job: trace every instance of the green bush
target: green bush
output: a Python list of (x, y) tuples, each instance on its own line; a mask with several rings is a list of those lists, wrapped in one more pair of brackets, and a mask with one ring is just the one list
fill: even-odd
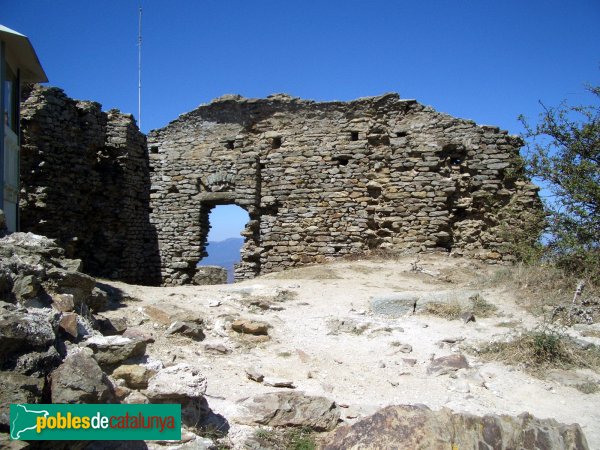
[(541, 103), (543, 111), (537, 124), (532, 127), (523, 116), (519, 117), (526, 130), (522, 137), (527, 141), (526, 170), (529, 175), (541, 181), (552, 195), (544, 202), (547, 214), (546, 240), (541, 257), (551, 261), (568, 273), (600, 282), (600, 86), (586, 88), (593, 97), (592, 104), (572, 106), (563, 101), (558, 107), (547, 107)]

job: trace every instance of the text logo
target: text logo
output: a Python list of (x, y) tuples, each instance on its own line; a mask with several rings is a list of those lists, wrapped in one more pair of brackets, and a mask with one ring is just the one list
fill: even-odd
[(10, 437), (14, 440), (181, 440), (181, 406), (177, 404), (139, 404), (133, 405), (113, 404), (10, 404)]

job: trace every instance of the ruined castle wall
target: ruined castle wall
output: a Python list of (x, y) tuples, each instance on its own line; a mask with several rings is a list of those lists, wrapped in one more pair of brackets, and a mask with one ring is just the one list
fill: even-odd
[(20, 201), (21, 229), (54, 238), (67, 249), (68, 256), (82, 259), (85, 271), (93, 275), (156, 285), (160, 280), (156, 234), (149, 224), (149, 169), (145, 136), (138, 129), (132, 116), (113, 110), (104, 113), (98, 103), (69, 99), (61, 89), (36, 86), (27, 95), (22, 107), (21, 197)]
[(480, 125), (437, 112), (412, 100), (404, 100), (393, 94), (347, 102), (311, 102), (280, 95), (258, 100), (226, 96), (183, 116), (162, 129), (151, 132), (148, 141), (151, 170), (151, 223), (157, 230), (164, 284), (191, 283), (197, 261), (203, 256), (209, 226), (208, 215), (214, 204), (236, 204), (248, 210), (250, 220), (243, 234), (246, 239), (236, 277), (243, 278), (346, 255), (384, 249), (415, 252), (437, 250), (493, 261), (507, 260), (506, 228), (524, 226), (524, 211), (540, 208), (536, 188), (522, 177), (519, 161), (520, 139), (494, 127)]

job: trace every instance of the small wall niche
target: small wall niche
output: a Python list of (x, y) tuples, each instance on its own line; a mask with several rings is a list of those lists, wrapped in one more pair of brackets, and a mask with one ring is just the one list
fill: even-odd
[(454, 167), (461, 166), (466, 159), (467, 155), (467, 151), (465, 147), (461, 145), (451, 144), (446, 144), (443, 148), (442, 152), (440, 156), (445, 159), (450, 167)]
[(235, 148), (234, 147), (235, 141), (233, 140), (228, 140), (225, 142), (225, 146), (226, 148), (231, 150)]
[(282, 143), (282, 138), (280, 137), (273, 137), (271, 143), (271, 148), (273, 149), (277, 149), (281, 147)]
[(339, 166), (344, 166), (348, 165), (349, 160), (350, 162), (351, 157), (347, 155), (335, 155), (337, 156), (333, 156), (332, 159), (337, 162)]
[(150, 146), (150, 153), (153, 154), (157, 154), (159, 151), (158, 146)]
[(351, 131), (350, 134), (350, 140), (353, 141), (358, 141), (359, 139), (359, 132), (357, 131)]

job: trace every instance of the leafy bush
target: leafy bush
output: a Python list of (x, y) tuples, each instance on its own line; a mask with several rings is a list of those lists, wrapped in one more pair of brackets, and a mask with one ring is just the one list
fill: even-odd
[(548, 219), (547, 226), (548, 239), (543, 256), (552, 260), (556, 265), (569, 273), (600, 280), (600, 86), (587, 87), (593, 98), (593, 104), (570, 106), (564, 101), (557, 107), (547, 107), (542, 104), (543, 109), (539, 123), (532, 127), (523, 116), (519, 117), (526, 130), (523, 136), (527, 140), (526, 170), (532, 176), (542, 181), (553, 195), (545, 204)]

